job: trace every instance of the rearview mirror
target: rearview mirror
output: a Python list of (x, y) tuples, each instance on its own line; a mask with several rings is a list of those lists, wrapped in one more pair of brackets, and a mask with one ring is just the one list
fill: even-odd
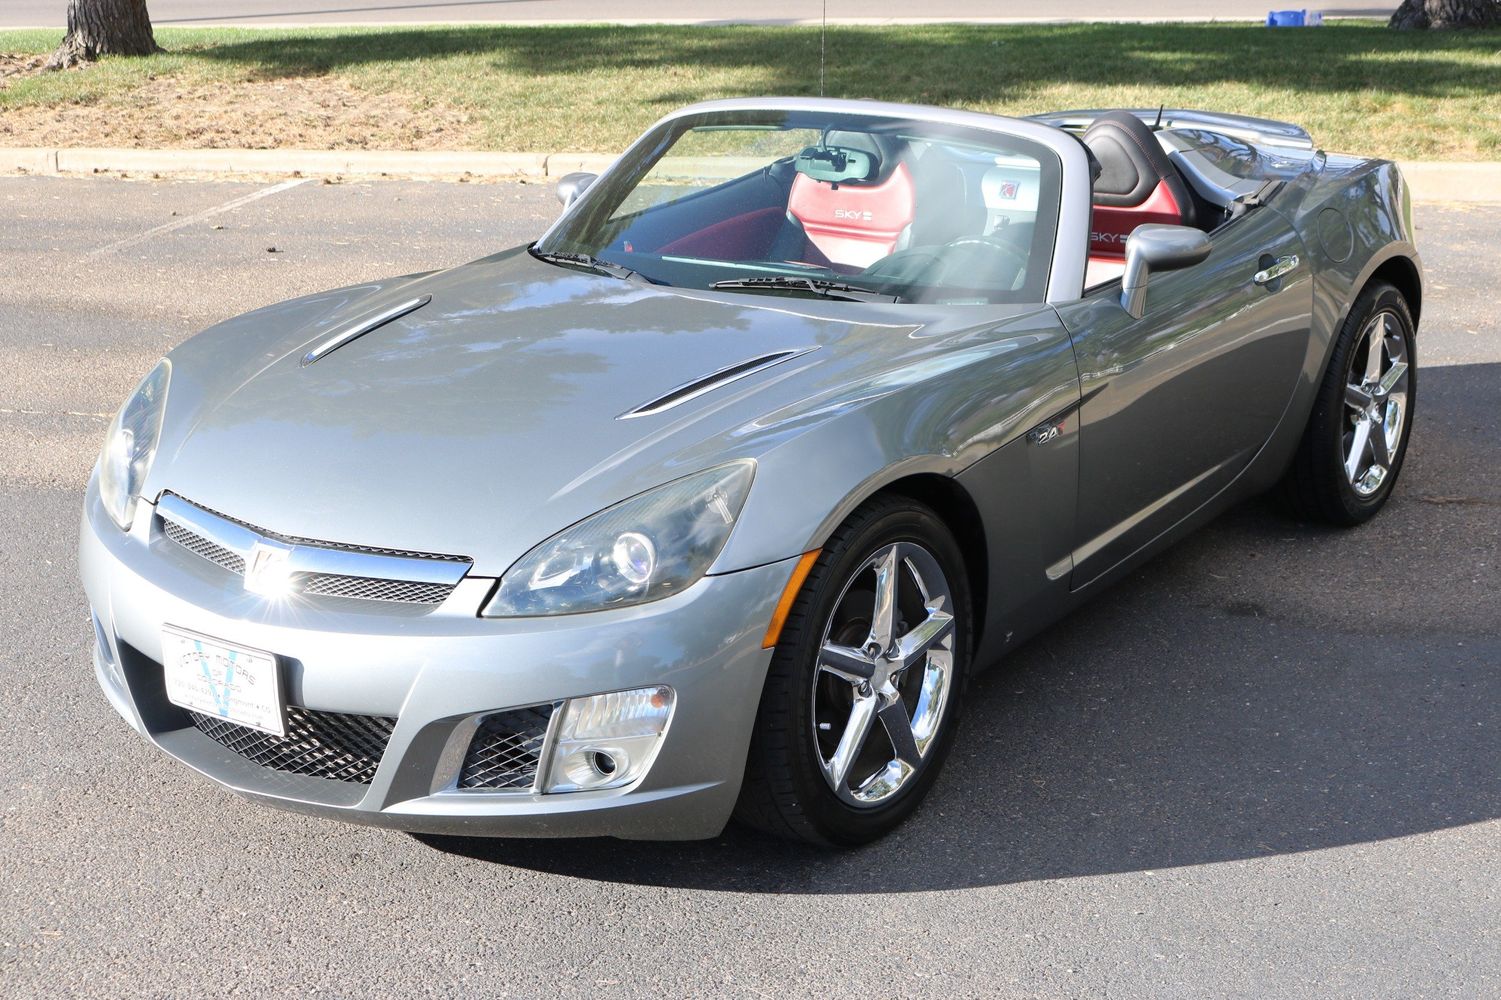
[(794, 160), (794, 170), (815, 180), (836, 183), (869, 181), (878, 172), (879, 164), (875, 156), (864, 150), (835, 146), (806, 147)]
[(564, 175), (559, 181), (556, 188), (557, 197), (565, 208), (571, 205), (590, 185), (597, 177), (595, 173), (581, 172), (574, 172)]
[(1178, 270), (1198, 264), (1209, 256), (1213, 245), (1203, 231), (1187, 226), (1155, 224), (1137, 226), (1126, 242), (1126, 266), (1122, 281), (1121, 306), (1134, 318), (1140, 319), (1145, 313), (1148, 281), (1151, 273)]

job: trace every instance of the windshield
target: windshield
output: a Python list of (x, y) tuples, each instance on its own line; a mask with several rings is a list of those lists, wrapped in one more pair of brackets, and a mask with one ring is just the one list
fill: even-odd
[(606, 180), (587, 191), (577, 210), (534, 248), (534, 252), (564, 266), (593, 260), (601, 269), (624, 268), (645, 281), (681, 287), (870, 300), (953, 304), (1043, 301), (1056, 231), (1062, 168), (1055, 154), (1035, 142), (1005, 134), (901, 118), (777, 110), (704, 113), (667, 122), (636, 144)]

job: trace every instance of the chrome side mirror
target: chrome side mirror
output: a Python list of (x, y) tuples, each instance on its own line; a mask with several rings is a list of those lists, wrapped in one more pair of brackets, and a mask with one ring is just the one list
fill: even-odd
[(557, 197), (566, 210), (590, 185), (597, 177), (595, 173), (581, 172), (573, 172), (563, 176), (559, 181), (556, 188)]
[(1147, 289), (1150, 273), (1182, 269), (1198, 264), (1209, 256), (1212, 245), (1207, 235), (1201, 230), (1185, 226), (1158, 224), (1147, 224), (1136, 227), (1126, 242), (1126, 265), (1122, 280), (1121, 305), (1134, 318), (1140, 319), (1145, 313)]

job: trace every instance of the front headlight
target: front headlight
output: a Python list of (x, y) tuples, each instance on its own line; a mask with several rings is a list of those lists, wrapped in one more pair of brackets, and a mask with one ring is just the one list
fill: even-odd
[(160, 435), (171, 370), (170, 360), (162, 359), (142, 381), (111, 423), (99, 461), (99, 484), (101, 500), (112, 519), (124, 530), (130, 530), (140, 490), (155, 456)]
[(743, 460), (671, 482), (600, 512), (542, 543), (516, 563), (505, 575), (482, 614), (487, 617), (514, 617), (562, 614), (633, 605), (660, 599), (685, 589), (705, 574), (727, 541), (746, 498), (753, 476), (754, 464)]

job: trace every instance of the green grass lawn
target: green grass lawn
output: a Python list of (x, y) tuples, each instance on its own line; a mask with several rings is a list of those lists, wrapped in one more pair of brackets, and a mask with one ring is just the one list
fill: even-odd
[[(538, 151), (614, 151), (671, 108), (697, 99), (764, 94), (807, 95), (819, 92), (819, 31), (804, 27), (496, 26), (367, 29), (158, 29), (163, 55), (110, 60), (80, 72), (16, 77), (0, 91), (0, 145), (121, 145), (374, 145)], [(1324, 148), (1403, 158), (1501, 159), (1501, 32), (1393, 32), (1376, 22), (1340, 22), (1318, 29), (1273, 31), (1246, 24), (835, 27), (828, 31), (826, 93), (1020, 114), (1081, 107), (1181, 106), (1259, 115), (1301, 123)], [(0, 53), (45, 53), (59, 40), (51, 31), (0, 31)]]

